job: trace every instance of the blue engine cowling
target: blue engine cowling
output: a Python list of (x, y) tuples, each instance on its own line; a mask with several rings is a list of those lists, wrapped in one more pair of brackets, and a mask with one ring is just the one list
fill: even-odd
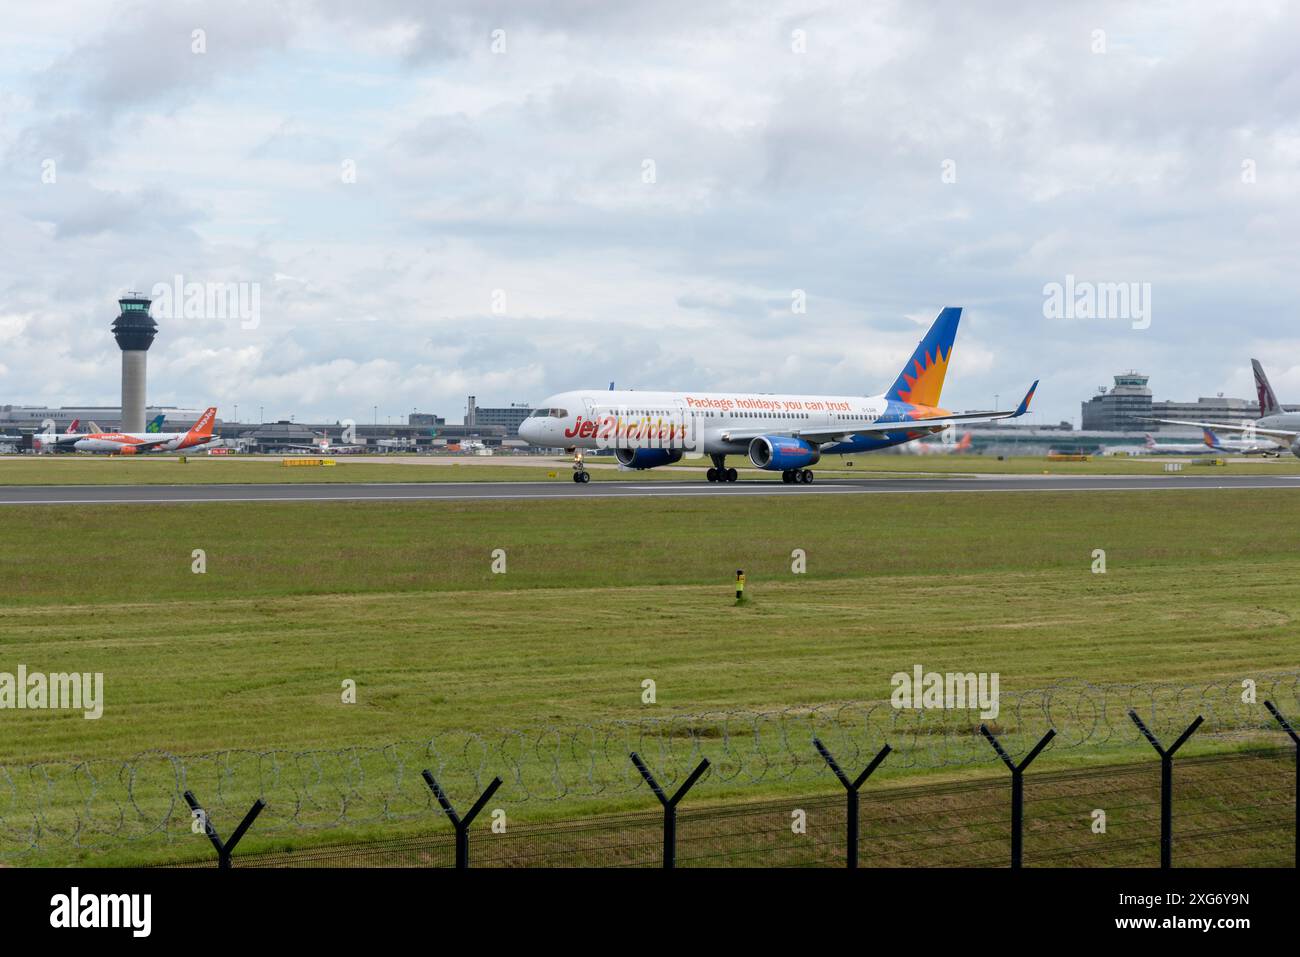
[(620, 448), (615, 451), (616, 460), (625, 467), (637, 469), (647, 469), (676, 463), (682, 459), (684, 453), (679, 449), (660, 449), (640, 448), (636, 449)]
[(821, 454), (819, 448), (802, 439), (785, 436), (759, 436), (750, 441), (748, 453), (751, 463), (757, 468), (775, 471), (782, 471), (805, 468), (818, 462)]

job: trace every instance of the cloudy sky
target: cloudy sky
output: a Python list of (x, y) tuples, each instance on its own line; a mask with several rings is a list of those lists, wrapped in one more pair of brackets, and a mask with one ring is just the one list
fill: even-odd
[[(1157, 398), (1252, 394), (1248, 358), (1261, 357), (1284, 401), (1300, 402), (1300, 5), (1276, 3), (1036, 3), (622, 3), (387, 0), (114, 4), (66, 0), (7, 10), (0, 62), (0, 403), (117, 404), (119, 357), (108, 330), (119, 294), (181, 279), (210, 289), (258, 291), (255, 321), (206, 314), (165, 318), (150, 357), (149, 402), (303, 419), (398, 418), (417, 408), (460, 421), (467, 392), (494, 406), (581, 386), (871, 393), (886, 387), (930, 319), (946, 304), (967, 307), (943, 399), (953, 409), (1006, 405), (1039, 376), (1038, 420), (1079, 419), (1079, 401), (1129, 367), (1150, 373)], [(1045, 285), (1074, 282), (1150, 284), (1149, 326), (1138, 318), (1045, 317)]]

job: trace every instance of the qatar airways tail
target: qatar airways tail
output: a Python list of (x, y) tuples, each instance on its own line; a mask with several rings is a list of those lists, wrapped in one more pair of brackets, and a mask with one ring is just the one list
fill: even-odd
[(954, 413), (939, 405), (961, 315), (960, 307), (944, 308), (887, 391), (868, 397), (805, 393), (777, 394), (726, 392), (663, 392), (580, 390), (552, 395), (520, 425), (519, 436), (534, 446), (569, 449), (575, 453), (575, 482), (590, 479), (582, 466), (583, 450), (613, 449), (620, 465), (641, 470), (677, 463), (684, 457), (708, 456), (712, 463), (705, 476), (712, 482), (736, 482), (738, 470), (725, 466), (726, 455), (746, 455), (755, 468), (781, 472), (785, 483), (812, 483), (812, 468), (824, 454), (859, 454), (908, 443), (962, 423), (1019, 417), (1027, 412), (1038, 383), (1034, 381), (1016, 410)]

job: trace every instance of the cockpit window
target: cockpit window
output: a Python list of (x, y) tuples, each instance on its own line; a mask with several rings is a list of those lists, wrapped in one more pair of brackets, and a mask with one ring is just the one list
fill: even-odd
[(568, 417), (568, 411), (558, 408), (539, 408), (534, 410), (529, 414), (528, 418), (542, 418), (546, 417), (563, 419)]

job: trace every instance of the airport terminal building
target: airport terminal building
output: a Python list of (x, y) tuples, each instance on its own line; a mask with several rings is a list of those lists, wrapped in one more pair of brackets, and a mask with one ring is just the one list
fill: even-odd
[[(1256, 400), (1222, 396), (1202, 397), (1193, 402), (1177, 401), (1154, 401), (1146, 375), (1131, 371), (1114, 376), (1113, 388), (1100, 387), (1097, 394), (1082, 403), (1082, 430), (1125, 432), (1154, 432), (1163, 431), (1192, 434), (1186, 427), (1163, 425), (1153, 419), (1178, 419), (1232, 424), (1259, 419), (1259, 406)], [(1300, 409), (1300, 406), (1283, 406), (1289, 411)]]
[(527, 418), (531, 410), (531, 405), (527, 403), (512, 403), (509, 407), (491, 408), (482, 408), (477, 406), (476, 396), (470, 394), (467, 398), (465, 424), (470, 427), (485, 426), (500, 426), (504, 428), (508, 437), (517, 438), (520, 424)]
[[(48, 430), (52, 426), (54, 431), (66, 431), (72, 422), (79, 420), (79, 430), (86, 431), (97, 428), (101, 431), (117, 431), (121, 429), (122, 415), (120, 406), (101, 407), (97, 406), (59, 407), (12, 405), (0, 405), (0, 432), (23, 432)], [(145, 412), (146, 421), (165, 414), (164, 428), (170, 431), (187, 430), (194, 425), (202, 414), (203, 409), (147, 406)]]

